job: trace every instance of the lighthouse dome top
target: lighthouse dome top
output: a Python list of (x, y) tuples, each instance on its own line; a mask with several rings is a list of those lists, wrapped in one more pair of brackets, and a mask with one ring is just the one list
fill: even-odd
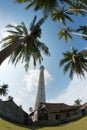
[(44, 66), (42, 64), (40, 68), (40, 69), (44, 70)]

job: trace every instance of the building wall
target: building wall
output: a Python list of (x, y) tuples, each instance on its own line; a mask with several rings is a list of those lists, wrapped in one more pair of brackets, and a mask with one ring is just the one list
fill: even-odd
[(85, 108), (81, 109), (82, 115), (85, 116), (87, 115), (87, 105)]
[(10, 120), (13, 121), (26, 124), (28, 123), (28, 114), (25, 112), (12, 101), (0, 101), (0, 116), (1, 116)]
[(85, 108), (86, 116), (87, 114), (87, 105)]
[[(40, 117), (38, 122), (40, 126), (41, 125), (54, 125), (63, 123), (71, 121), (79, 118), (82, 117), (82, 113), (81, 113), (80, 109), (75, 109), (77, 110), (72, 110), (63, 112), (55, 113), (48, 113), (50, 112), (46, 113), (46, 110), (44, 114), (44, 112), (40, 112), (39, 114), (42, 114), (38, 116)], [(48, 116), (48, 121), (46, 118), (46, 121), (44, 117), (43, 119), (45, 113), (46, 116), (47, 113)]]

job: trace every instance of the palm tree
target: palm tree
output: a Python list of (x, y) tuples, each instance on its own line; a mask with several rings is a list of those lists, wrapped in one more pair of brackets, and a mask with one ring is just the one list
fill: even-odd
[[(20, 3), (27, 3), (28, 5), (27, 4), (26, 9), (28, 9), (32, 7), (34, 8), (34, 11), (43, 10), (43, 11), (46, 15), (48, 11), (49, 12), (51, 13), (55, 10), (54, 9), (58, 8), (60, 11), (60, 7), (63, 8), (64, 6), (69, 9), (64, 10), (64, 12), (65, 13), (61, 12), (63, 13), (61, 14), (60, 12), (61, 15), (65, 15), (66, 11), (68, 14), (68, 11), (70, 15), (73, 14), (77, 15), (80, 14), (84, 16), (85, 14), (84, 10), (86, 9), (87, 5), (86, 1), (84, 0), (79, 1), (77, 0), (72, 0), (74, 1), (68, 0), (15, 0), (15, 2)], [(64, 16), (68, 18), (70, 17)]]
[(6, 96), (8, 91), (8, 89), (7, 91), (8, 85), (6, 84), (4, 84), (0, 86), (0, 95)]
[[(64, 37), (64, 35), (65, 33), (65, 40), (67, 41), (67, 38), (72, 39), (72, 37), (70, 33), (69, 34), (69, 30), (66, 30), (70, 28), (67, 23), (67, 21), (73, 22), (73, 23), (75, 22), (72, 16), (73, 15), (74, 15), (78, 16), (79, 14), (83, 16), (83, 17), (87, 15), (87, 2), (84, 1), (86, 0), (77, 1), (79, 0), (72, 0), (74, 1), (68, 0), (14, 0), (18, 3), (22, 3), (24, 2), (28, 4), (26, 8), (28, 9), (32, 7), (33, 7), (35, 11), (39, 10), (43, 10), (44, 13), (47, 17), (48, 15), (46, 14), (51, 14), (51, 17), (53, 21), (58, 21), (64, 25), (64, 28), (66, 25), (66, 29), (65, 29), (61, 29), (61, 31), (59, 33), (59, 38), (60, 38)], [(82, 31), (86, 30), (86, 33), (83, 35), (87, 34), (87, 27), (85, 28), (86, 27), (82, 28), (85, 29)], [(87, 36), (85, 37), (83, 37), (82, 32), (81, 36), (86, 40), (87, 40)], [(63, 30), (63, 34), (62, 36), (60, 36), (62, 32)], [(76, 32), (75, 32), (71, 34), (76, 34)], [(64, 30), (65, 30), (65, 32), (64, 34)], [(78, 30), (77, 28), (76, 31)], [(66, 33), (67, 31), (67, 35)], [(71, 33), (71, 30), (70, 31)]]
[(64, 58), (60, 60), (59, 66), (61, 66), (65, 65), (64, 68), (64, 74), (69, 70), (70, 70), (69, 74), (70, 78), (72, 78), (74, 73), (76, 73), (78, 77), (79, 75), (80, 77), (83, 76), (84, 78), (84, 71), (87, 71), (87, 56), (86, 58), (87, 54), (86, 56), (84, 54), (83, 56), (83, 51), (78, 52), (77, 49), (72, 48), (71, 51), (72, 52), (69, 52), (63, 53)]
[(31, 106), (29, 109), (30, 114), (31, 113), (33, 112), (33, 108)]
[(27, 70), (29, 67), (29, 63), (32, 57), (34, 66), (36, 66), (36, 62), (39, 61), (39, 63), (41, 63), (43, 59), (42, 55), (42, 51), (45, 55), (50, 55), (48, 47), (38, 39), (42, 38), (41, 37), (42, 31), (41, 33), (41, 28), (40, 28), (43, 23), (45, 20), (45, 18), (41, 18), (36, 24), (36, 16), (35, 16), (30, 26), (30, 30), (28, 31), (27, 27), (25, 25), (23, 21), (21, 24), (22, 25), (12, 26), (14, 25), (9, 25), (6, 27), (11, 29), (6, 31), (10, 33), (9, 34), (7, 37), (3, 38), (1, 42), (3, 43), (3, 48), (0, 52), (0, 65), (9, 55), (10, 57), (10, 61), (16, 65), (19, 61), (24, 62), (25, 62), (25, 69)]
[[(43, 10), (43, 11), (46, 15), (50, 13), (54, 10), (54, 8), (58, 7), (58, 0), (14, 0), (18, 3), (21, 3), (25, 2), (29, 4), (26, 6), (26, 9), (28, 9), (32, 7), (33, 7), (35, 11), (39, 10)], [(60, 0), (59, 0), (60, 2), (62, 1)]]
[(80, 99), (78, 99), (74, 101), (76, 106), (80, 106), (81, 105), (81, 101), (83, 100)]
[(61, 23), (65, 25), (66, 25), (66, 20), (67, 20), (71, 22), (73, 22), (72, 17), (71, 19), (69, 15), (67, 11), (66, 13), (65, 10), (64, 5), (63, 7), (56, 9), (54, 9), (53, 13), (51, 15), (53, 21), (57, 21), (57, 20)]
[(62, 28), (60, 32), (58, 33), (58, 37), (59, 39), (64, 38), (67, 43), (69, 40), (69, 39), (73, 39), (72, 35), (71, 34), (71, 28), (67, 27), (68, 28), (64, 27), (66, 28)]
[(8, 99), (9, 101), (13, 101), (13, 97), (12, 96), (8, 96)]

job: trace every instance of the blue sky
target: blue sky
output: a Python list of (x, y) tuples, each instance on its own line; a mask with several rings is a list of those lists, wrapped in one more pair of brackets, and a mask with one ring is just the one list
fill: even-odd
[[(67, 44), (62, 38), (62, 40), (58, 40), (58, 36), (57, 35), (60, 28), (60, 26), (58, 22), (53, 22), (49, 17), (46, 22), (42, 25), (42, 36), (41, 41), (45, 43), (48, 46), (51, 53), (51, 57), (48, 57), (44, 56), (44, 61), (41, 63), (44, 65), (45, 69), (45, 76), (46, 92), (46, 96), (47, 102), (62, 102), (70, 104), (74, 104), (74, 99), (75, 101), (78, 97), (79, 98), (81, 99), (83, 103), (87, 101), (87, 74), (85, 74), (85, 79), (79, 79), (75, 74), (73, 79), (71, 80), (68, 75), (69, 74), (64, 75), (63, 72), (63, 68), (59, 68), (59, 66), (58, 65), (64, 51), (68, 51), (70, 50), (70, 46), (72, 46), (80, 50), (87, 48), (87, 44), (86, 41), (82, 40), (80, 36), (75, 36), (75, 40), (71, 41), (70, 40)], [(28, 72), (25, 72), (23, 64), (19, 63), (15, 68), (10, 62), (8, 65), (8, 59), (3, 62), (3, 63), (0, 67), (0, 84), (7, 83), (9, 86), (9, 90), (8, 95), (13, 96), (15, 101), (18, 105), (22, 105), (24, 110), (28, 112), (29, 107), (34, 107), (34, 104), (36, 92), (36, 88), (38, 83), (39, 71), (40, 65), (37, 65), (35, 69), (31, 61), (30, 66)], [(19, 5), (15, 3), (11, 0), (7, 1), (6, 0), (2, 0), (0, 3), (0, 40), (5, 36), (7, 35), (5, 26), (8, 24), (12, 24), (16, 25), (22, 23), (20, 22), (24, 21), (28, 28), (31, 21), (32, 21), (35, 14), (38, 16), (38, 19), (42, 17), (42, 12), (40, 12), (40, 11), (36, 13), (31, 9), (27, 11), (24, 10), (24, 4)], [(78, 26), (78, 22), (83, 23), (85, 23), (86, 19), (82, 18), (80, 16), (77, 18), (74, 17), (76, 24), (76, 26)], [(5, 99), (2, 97), (6, 101), (7, 97)], [(1, 50), (1, 46), (0, 44), (0, 48)]]

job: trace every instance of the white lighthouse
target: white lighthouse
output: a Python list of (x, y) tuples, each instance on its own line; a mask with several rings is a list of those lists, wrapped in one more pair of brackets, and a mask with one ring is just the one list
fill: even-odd
[(35, 107), (34, 120), (35, 121), (39, 120), (38, 119), (38, 109), (41, 103), (45, 103), (46, 101), (45, 92), (45, 88), (44, 75), (44, 68), (43, 64), (40, 68), (40, 71), (38, 84), (36, 96)]

